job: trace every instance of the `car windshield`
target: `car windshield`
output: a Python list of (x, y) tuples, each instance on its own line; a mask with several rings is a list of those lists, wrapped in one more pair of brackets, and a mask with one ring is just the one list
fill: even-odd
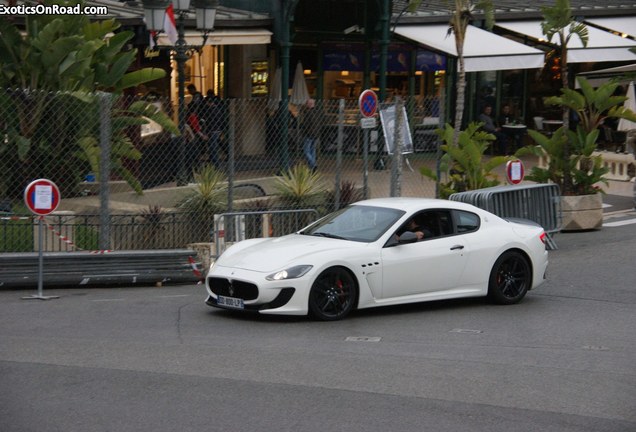
[(378, 207), (359, 205), (352, 205), (335, 212), (321, 219), (301, 232), (301, 234), (319, 236), (340, 239), (362, 242), (372, 242), (376, 240), (392, 226), (405, 212), (397, 209)]

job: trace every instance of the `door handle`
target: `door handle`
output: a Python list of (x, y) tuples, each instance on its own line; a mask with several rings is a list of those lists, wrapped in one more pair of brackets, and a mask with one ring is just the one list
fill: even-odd
[(450, 250), (460, 250), (464, 248), (464, 246), (462, 245), (456, 245), (452, 247), (451, 246)]

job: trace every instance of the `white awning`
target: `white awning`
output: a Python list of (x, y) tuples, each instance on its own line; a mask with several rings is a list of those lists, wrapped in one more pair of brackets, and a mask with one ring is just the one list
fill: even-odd
[[(246, 45), (269, 44), (271, 41), (272, 32), (264, 29), (243, 29), (239, 30), (216, 30), (210, 33), (205, 45)], [(187, 45), (200, 46), (202, 42), (202, 33), (197, 31), (185, 31), (185, 40)], [(161, 33), (158, 38), (158, 45), (167, 46), (173, 45), (170, 41), (165, 33)]]
[[(624, 78), (619, 82), (623, 85), (626, 85), (636, 77), (636, 64), (631, 64), (612, 68), (590, 71), (584, 72), (577, 74), (577, 77), (581, 76), (586, 78), (589, 83), (595, 88), (612, 79), (618, 79), (620, 76)], [(575, 88), (580, 88), (577, 80)]]
[[(464, 47), (465, 68), (467, 72), (540, 68), (544, 66), (544, 53), (540, 50), (527, 46), (479, 28), (469, 25), (467, 31)], [(448, 33), (448, 24), (432, 24), (432, 25), (400, 26), (396, 28), (395, 33), (437, 51), (443, 52), (452, 56), (457, 57), (454, 35)]]
[(636, 16), (627, 16), (623, 17), (615, 17), (593, 18), (584, 20), (589, 23), (608, 30), (620, 33), (622, 37), (630, 36), (632, 37), (636, 37)]
[[(580, 40), (576, 35), (572, 37), (568, 45), (568, 63), (575, 63), (613, 61), (625, 61), (636, 60), (636, 54), (629, 51), (629, 47), (636, 47), (636, 41), (626, 39), (595, 27), (587, 26), (589, 37), (587, 47), (583, 46)], [(542, 30), (540, 21), (502, 21), (496, 23), (496, 26), (513, 32), (522, 35), (530, 37), (540, 42), (548, 43), (548, 42)], [(553, 43), (556, 42), (556, 37), (553, 37)]]

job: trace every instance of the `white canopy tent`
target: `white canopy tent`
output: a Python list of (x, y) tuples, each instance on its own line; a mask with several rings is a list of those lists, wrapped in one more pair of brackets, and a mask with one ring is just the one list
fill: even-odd
[[(465, 70), (469, 72), (542, 68), (544, 63), (544, 52), (476, 27), (468, 25), (464, 48)], [(457, 57), (454, 35), (448, 33), (448, 24), (433, 24), (431, 25), (397, 26), (395, 33), (437, 51), (443, 52), (451, 56)]]
[[(627, 61), (636, 60), (636, 55), (628, 49), (636, 47), (636, 41), (624, 38), (603, 30), (594, 27), (588, 26), (589, 39), (586, 47), (583, 46), (579, 38), (575, 36), (571, 38), (568, 48), (568, 63), (574, 63), (597, 62), (610, 61)], [(500, 28), (505, 29), (523, 36), (527, 36), (541, 42), (549, 43), (548, 42), (541, 28), (541, 21), (535, 20), (531, 21), (507, 21), (497, 22), (496, 26)], [(554, 37), (552, 43), (557, 42)]]

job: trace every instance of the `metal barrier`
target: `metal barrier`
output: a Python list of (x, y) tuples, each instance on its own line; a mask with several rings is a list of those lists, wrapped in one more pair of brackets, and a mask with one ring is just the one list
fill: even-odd
[(276, 237), (288, 234), (299, 230), (317, 219), (319, 215), (318, 211), (314, 209), (300, 209), (296, 210), (271, 210), (247, 212), (236, 212), (219, 214), (214, 216), (214, 240), (217, 258), (223, 252), (228, 243), (236, 242), (250, 238), (269, 237)]
[(556, 244), (552, 238), (551, 234), (557, 232), (561, 229), (562, 216), (561, 211), (560, 190), (557, 184), (530, 184), (526, 185), (516, 185), (500, 186), (452, 194), (450, 200), (468, 203), (493, 213), (502, 218), (519, 218), (534, 221), (543, 227), (547, 235), (547, 244), (549, 249), (557, 249)]
[[(45, 287), (59, 287), (72, 288), (80, 286), (91, 286), (121, 284), (196, 283), (201, 279), (194, 270), (194, 264), (198, 272), (200, 263), (192, 263), (196, 258), (196, 254), (190, 249), (172, 249), (170, 250), (155, 250), (100, 253), (78, 252), (49, 252), (44, 254), (43, 274)], [(36, 287), (38, 279), (38, 253), (7, 253), (0, 255), (0, 289), (10, 289)]]

